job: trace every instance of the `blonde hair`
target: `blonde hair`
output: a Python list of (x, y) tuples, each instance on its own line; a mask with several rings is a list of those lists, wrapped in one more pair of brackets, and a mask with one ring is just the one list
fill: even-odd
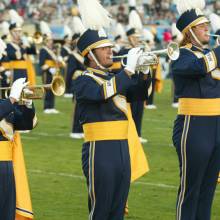
[(188, 31), (187, 33), (185, 33), (182, 40), (179, 44), (180, 47), (184, 46), (190, 43), (191, 43), (191, 39), (190, 34)]

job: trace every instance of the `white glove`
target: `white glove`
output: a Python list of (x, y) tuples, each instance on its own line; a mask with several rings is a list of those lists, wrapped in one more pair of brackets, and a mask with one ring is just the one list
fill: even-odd
[(18, 79), (15, 81), (14, 82), (12, 85), (9, 97), (15, 99), (17, 101), (19, 101), (23, 88), (29, 83), (24, 81), (27, 79), (25, 78), (22, 78)]
[(49, 72), (53, 75), (57, 72), (56, 68), (51, 67), (49, 70)]
[(62, 56), (58, 56), (57, 61), (63, 63), (61, 62), (65, 62), (64, 61)]
[(135, 74), (136, 64), (137, 66), (137, 61), (139, 57), (142, 53), (141, 49), (139, 48), (131, 48), (133, 49), (129, 50), (127, 57), (127, 63), (125, 69), (126, 70), (133, 74)]
[(22, 43), (24, 47), (30, 47), (30, 44), (27, 37), (25, 36), (24, 35), (21, 39)]
[(12, 73), (10, 70), (6, 70), (8, 71), (4, 71), (6, 72), (4, 73), (7, 77), (7, 78), (11, 77)]
[(6, 54), (6, 46), (5, 42), (1, 39), (0, 40), (0, 60), (3, 56), (4, 55)]

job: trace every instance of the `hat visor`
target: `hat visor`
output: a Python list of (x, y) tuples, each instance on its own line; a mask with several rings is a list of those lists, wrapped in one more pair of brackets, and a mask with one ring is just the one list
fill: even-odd
[(198, 22), (195, 26), (205, 23), (210, 23), (210, 19), (209, 21), (205, 16), (201, 21)]
[(105, 43), (101, 44), (94, 48), (94, 49), (106, 47), (114, 47), (114, 45), (110, 42)]
[(209, 23), (210, 21), (204, 16), (202, 17), (200, 17), (198, 18), (192, 22), (182, 30), (183, 35), (184, 34), (188, 31), (189, 31), (189, 29), (198, 25), (205, 23)]

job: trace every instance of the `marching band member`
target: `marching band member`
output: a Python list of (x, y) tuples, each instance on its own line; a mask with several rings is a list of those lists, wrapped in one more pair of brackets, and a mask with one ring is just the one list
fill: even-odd
[(70, 135), (71, 138), (75, 139), (79, 139), (84, 138), (83, 130), (81, 125), (79, 115), (80, 117), (79, 107), (75, 95), (73, 91), (73, 81), (77, 79), (85, 69), (84, 63), (84, 59), (81, 55), (76, 45), (77, 45), (77, 41), (78, 41), (81, 34), (85, 31), (85, 27), (83, 26), (81, 18), (79, 16), (79, 12), (77, 8), (75, 8), (75, 12), (72, 21), (73, 36), (72, 37), (72, 49), (67, 66), (67, 72), (68, 80), (67, 80), (71, 87), (71, 91), (73, 94), (73, 110), (72, 125), (72, 129)]
[[(85, 59), (84, 63), (88, 67), (86, 71), (74, 81), (74, 90), (80, 109), (80, 120), (82, 123), (85, 136), (85, 141), (82, 152), (82, 162), (83, 170), (87, 180), (89, 195), (89, 216), (91, 220), (124, 219), (124, 211), (129, 189), (131, 177), (131, 171), (128, 141), (128, 136), (134, 136), (135, 133), (128, 134), (129, 126), (128, 114), (126, 96), (130, 101), (137, 98), (145, 98), (147, 94), (148, 80), (148, 74), (137, 74), (135, 71), (137, 60), (141, 52), (140, 48), (134, 48), (129, 51), (126, 68), (116, 75), (109, 73), (107, 69), (112, 65), (112, 44), (107, 37), (105, 32), (101, 27), (106, 27), (109, 22), (108, 13), (101, 6), (99, 2), (95, 0), (91, 0), (88, 5), (88, 1), (78, 1), (82, 19), (88, 29), (82, 34), (77, 44), (78, 48)], [(145, 166), (142, 162), (142, 168)]]
[[(74, 34), (72, 37), (72, 51), (70, 54), (67, 66), (67, 74), (69, 77), (70, 75), (69, 80), (71, 83), (71, 90), (73, 94), (73, 81), (77, 79), (82, 73), (85, 69), (84, 64), (84, 58), (80, 55), (76, 46), (78, 40), (80, 36), (80, 34)], [(80, 117), (79, 106), (77, 102), (74, 93), (73, 95), (73, 100), (74, 106), (73, 113), (72, 128), (72, 132), (70, 133), (70, 137), (75, 139), (79, 139), (84, 138), (84, 136), (82, 126), (80, 123)]]
[[(11, 77), (12, 77), (11, 71), (10, 68), (10, 63), (8, 58), (7, 53), (6, 51), (3, 51), (2, 56), (0, 60), (0, 74), (1, 86), (4, 87), (8, 87), (12, 81)], [(3, 29), (3, 34), (1, 38), (6, 44), (8, 37), (7, 37), (9, 34), (9, 24), (6, 22), (2, 22), (6, 24), (7, 25), (3, 25), (2, 23)], [(1, 93), (1, 98), (5, 98), (5, 91), (2, 90)], [(7, 48), (2, 47), (5, 49)], [(5, 29), (7, 30), (4, 30)]]
[(27, 54), (36, 54), (36, 52), (35, 47), (30, 47), (30, 48), (23, 45), (22, 44), (22, 28), (21, 26), (23, 22), (18, 14), (14, 10), (10, 10), (9, 12), (11, 17), (11, 23), (9, 27), (11, 37), (11, 41), (7, 44), (7, 55), (10, 62), (10, 67), (12, 75), (11, 77), (13, 81), (14, 81), (19, 78), (25, 77), (30, 82), (30, 86), (36, 84), (35, 73), (32, 64), (28, 58), (27, 59)]
[[(43, 34), (43, 40), (44, 46), (40, 49), (39, 58), (39, 64), (41, 68), (42, 72), (43, 82), (45, 84), (50, 84), (52, 81), (54, 76), (58, 73), (60, 69), (63, 65), (58, 59), (58, 55), (53, 51), (53, 44), (52, 33), (47, 23), (42, 21), (41, 21), (40, 25), (41, 29), (41, 33)], [(55, 104), (55, 97), (52, 91), (50, 90), (46, 90), (44, 101), (44, 113), (49, 114), (56, 114), (60, 112), (54, 108)]]
[[(130, 0), (129, 3), (130, 7), (129, 20), (129, 25), (130, 29), (125, 33), (127, 33), (127, 37), (132, 48), (134, 48), (138, 46), (140, 46), (140, 40), (141, 32), (143, 28), (142, 22), (136, 10), (136, 1), (132, 0)], [(147, 143), (148, 140), (142, 137), (141, 131), (142, 129), (142, 122), (144, 110), (144, 100), (136, 100), (138, 101), (131, 102), (132, 117), (133, 117), (136, 127), (141, 143)]]
[[(210, 22), (212, 29), (214, 32), (214, 34), (218, 36), (216, 37), (217, 36), (213, 37), (215, 38), (215, 47), (218, 47), (220, 44), (220, 16), (219, 16), (216, 14), (212, 13), (209, 18), (210, 18)], [(219, 172), (218, 183), (220, 183), (220, 174)]]
[[(171, 27), (172, 39), (172, 41), (179, 43), (178, 44), (182, 41), (183, 37), (182, 33), (177, 29), (176, 24), (177, 23), (173, 23)], [(174, 86), (173, 77), (172, 72), (168, 73), (170, 74), (171, 80), (171, 90), (172, 98), (172, 102), (171, 106), (174, 108), (178, 108), (178, 100), (174, 92), (175, 91)], [(170, 72), (170, 68), (169, 66), (169, 70)]]
[(176, 220), (211, 220), (211, 209), (220, 168), (220, 108), (220, 75), (219, 71), (220, 65), (220, 45), (212, 50), (207, 48), (210, 39), (209, 34), (209, 21), (202, 12), (205, 6), (205, 1), (178, 1), (177, 8), (181, 16), (177, 21), (177, 27), (182, 33), (184, 37), (181, 44), (180, 55), (178, 59), (172, 62), (171, 67), (175, 85), (175, 93), (179, 100), (178, 115), (174, 125), (173, 134), (173, 142), (177, 152), (179, 160), (180, 178), (180, 187), (178, 193), (176, 212)]
[[(61, 56), (62, 56), (65, 63), (68, 63), (68, 61), (71, 51), (72, 33), (72, 32), (68, 26), (66, 24), (64, 27), (64, 43), (61, 49)], [(66, 98), (71, 98), (73, 97), (71, 89), (71, 80), (72, 76), (70, 75), (68, 75), (67, 69), (67, 65), (65, 69), (64, 68), (64, 73), (66, 86), (66, 90), (64, 96)]]

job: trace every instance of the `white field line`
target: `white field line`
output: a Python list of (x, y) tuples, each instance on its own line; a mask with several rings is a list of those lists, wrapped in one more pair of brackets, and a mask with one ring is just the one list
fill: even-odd
[[(31, 170), (33, 169), (27, 171), (30, 173), (37, 174), (48, 175), (57, 176), (68, 177), (70, 178), (84, 180), (85, 178), (85, 177), (81, 175), (77, 175), (68, 173), (50, 172), (46, 172), (41, 170)], [(140, 181), (136, 181), (133, 183), (131, 184), (137, 185), (152, 186), (157, 188), (172, 189), (177, 189), (178, 187), (174, 185), (159, 183), (153, 183)], [(216, 193), (220, 193), (220, 191), (218, 190), (216, 190)]]

